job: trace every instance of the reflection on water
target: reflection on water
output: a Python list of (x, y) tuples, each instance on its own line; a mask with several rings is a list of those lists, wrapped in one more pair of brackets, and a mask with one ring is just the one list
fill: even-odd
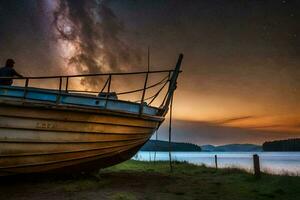
[[(252, 158), (253, 154), (258, 154), (260, 158), (261, 169), (266, 172), (276, 174), (283, 174), (300, 175), (300, 152), (172, 152), (172, 160), (182, 161), (186, 161), (195, 164), (204, 164), (207, 166), (214, 167), (215, 165), (214, 156), (217, 155), (218, 159), (218, 166), (222, 168), (227, 167), (235, 167), (244, 169), (248, 171), (252, 171), (253, 167), (253, 162)], [(147, 161), (160, 160), (168, 160), (169, 158), (168, 152), (159, 152), (139, 151), (132, 159), (139, 160)]]

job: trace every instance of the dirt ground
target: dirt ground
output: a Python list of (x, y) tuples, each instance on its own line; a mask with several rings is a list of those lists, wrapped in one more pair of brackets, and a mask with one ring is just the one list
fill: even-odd
[(99, 171), (101, 173), (73, 175), (45, 175), (6, 177), (0, 177), (0, 200), (9, 200), (13, 199), (28, 200), (64, 200), (62, 199), (87, 200), (97, 199), (104, 200), (137, 200), (141, 199), (146, 200), (183, 199), (192, 200), (216, 200), (220, 199), (229, 200), (255, 200), (277, 199), (294, 200), (300, 198), (300, 177), (282, 176), (277, 176), (265, 174), (259, 179), (255, 178), (252, 174), (236, 169), (218, 169), (208, 168), (204, 166), (197, 166), (186, 163), (174, 163), (174, 172), (170, 174), (168, 162), (163, 162), (153, 163), (137, 161), (128, 161), (119, 165)]
[(108, 172), (106, 173), (100, 173), (100, 176), (84, 175), (75, 177), (73, 176), (68, 176), (63, 178), (57, 177), (42, 176), (26, 177), (15, 177), (12, 179), (6, 179), (1, 180), (0, 191), (0, 199), (7, 200), (13, 199), (28, 200), (48, 200), (79, 199), (83, 200), (88, 199), (125, 199), (161, 199), (157, 197), (165, 196), (164, 191), (161, 191), (161, 185), (168, 185), (177, 180), (175, 178), (161, 174), (153, 173), (146, 174), (141, 172), (134, 173), (126, 172)]

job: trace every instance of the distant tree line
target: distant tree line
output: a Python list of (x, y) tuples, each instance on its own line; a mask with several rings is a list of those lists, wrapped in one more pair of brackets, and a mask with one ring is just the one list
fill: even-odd
[[(170, 149), (169, 142), (165, 141), (155, 140), (150, 140), (140, 149), (143, 151), (169, 151)], [(197, 145), (189, 143), (182, 143), (172, 142), (171, 145), (171, 150), (174, 151), (201, 151), (201, 147)]]
[(263, 150), (266, 151), (300, 151), (300, 138), (295, 139), (281, 140), (267, 142), (263, 143)]

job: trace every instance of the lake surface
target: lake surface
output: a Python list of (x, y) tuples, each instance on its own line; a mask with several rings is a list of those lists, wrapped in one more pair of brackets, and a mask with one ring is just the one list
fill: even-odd
[[(182, 161), (186, 161), (190, 163), (201, 165), (201, 164), (205, 164), (206, 166), (215, 167), (215, 160), (214, 156), (217, 155), (218, 159), (218, 167), (222, 168), (231, 167), (241, 168), (251, 172), (253, 171), (253, 154), (258, 154), (260, 158), (260, 162), (261, 170), (269, 173), (276, 174), (285, 174), (296, 175), (300, 176), (300, 152), (172, 152), (172, 160)], [(132, 158), (135, 160), (151, 161), (156, 160), (169, 160), (169, 156), (168, 152), (160, 152), (140, 151)]]

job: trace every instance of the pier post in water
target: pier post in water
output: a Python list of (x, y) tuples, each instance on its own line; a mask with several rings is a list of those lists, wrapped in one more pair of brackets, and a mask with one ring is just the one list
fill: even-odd
[(218, 169), (218, 168), (217, 155), (213, 156), (215, 157), (215, 168)]
[(259, 156), (256, 154), (254, 154), (253, 157), (254, 170), (254, 174), (258, 179), (261, 175), (260, 169), (260, 165)]

